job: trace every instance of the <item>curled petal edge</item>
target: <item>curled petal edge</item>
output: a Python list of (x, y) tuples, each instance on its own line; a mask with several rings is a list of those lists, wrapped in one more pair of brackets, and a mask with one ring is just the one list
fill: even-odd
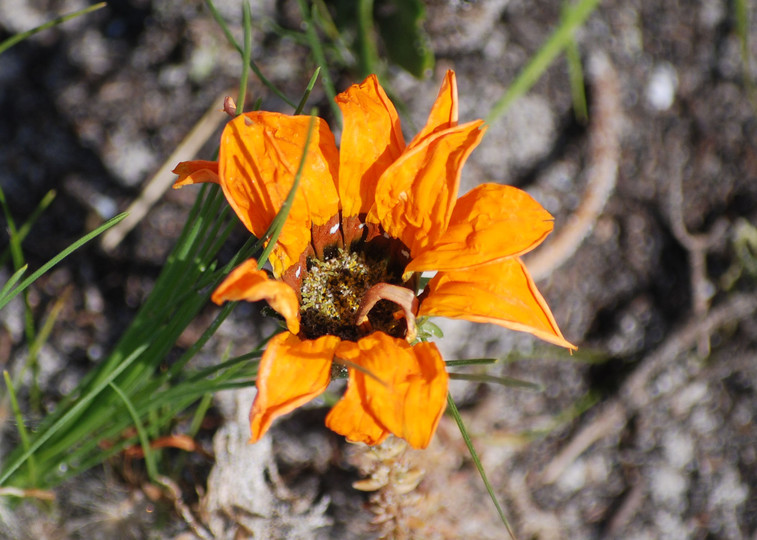
[(553, 218), (540, 204), (524, 191), (511, 186), (490, 183), (479, 185), (457, 200), (446, 231), (435, 243), (418, 253), (404, 270), (408, 275), (413, 272), (432, 270), (441, 271), (464, 270), (524, 254), (539, 245), (553, 229)]
[(448, 375), (441, 355), (433, 343), (420, 343), (412, 346), (402, 339), (390, 337), (382, 332), (375, 332), (355, 342), (342, 342), (336, 352), (336, 356), (357, 365), (360, 369), (351, 368), (347, 396), (349, 400), (330, 414), (329, 427), (351, 439), (373, 444), (373, 440), (382, 439), (385, 430), (405, 440), (414, 448), (424, 448), (428, 446), (446, 406)]
[(515, 257), (464, 271), (440, 272), (428, 283), (428, 295), (421, 301), (418, 316), (439, 316), (482, 323), (492, 323), (513, 330), (526, 332), (552, 344), (574, 350), (577, 348), (564, 338), (550, 309), (521, 260)]
[(299, 304), (296, 292), (287, 284), (281, 281), (270, 279), (264, 270), (258, 270), (256, 259), (249, 259), (234, 269), (212, 294), (211, 300), (219, 305), (225, 301), (237, 301), (242, 300), (253, 302), (264, 300), (277, 312), (284, 317), (289, 331), (293, 334), (299, 333), (300, 325)]
[(301, 340), (293, 334), (286, 332), (274, 337), (269, 343), (261, 359), (256, 384), (258, 391), (250, 412), (251, 442), (257, 442), (267, 431), (275, 419), (290, 412), (320, 395), (328, 386), (331, 376), (331, 364), (335, 350), (341, 340), (335, 336), (323, 336), (315, 340)]
[(187, 185), (202, 183), (213, 183), (220, 184), (218, 173), (218, 163), (213, 161), (198, 160), (181, 162), (171, 171), (179, 177), (173, 185), (174, 190)]

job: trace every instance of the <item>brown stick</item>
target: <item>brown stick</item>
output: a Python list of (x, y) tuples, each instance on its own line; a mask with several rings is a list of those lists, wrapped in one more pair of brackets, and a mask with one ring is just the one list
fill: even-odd
[(592, 110), (590, 149), (591, 162), (587, 174), (587, 185), (580, 205), (567, 221), (559, 227), (559, 232), (541, 248), (524, 258), (530, 273), (535, 280), (544, 279), (571, 257), (592, 230), (607, 201), (615, 186), (620, 152), (620, 126), (622, 113), (617, 75), (608, 58), (603, 54), (597, 54), (590, 59), (590, 70), (597, 97)]
[(171, 172), (179, 161), (193, 158), (200, 149), (226, 118), (220, 111), (219, 103), (224, 95), (218, 98), (190, 132), (181, 142), (156, 173), (145, 185), (141, 193), (126, 210), (129, 214), (126, 218), (110, 229), (102, 236), (101, 245), (104, 251), (108, 252), (113, 250), (123, 239), (144, 217), (150, 209), (173, 183), (177, 177)]
[(618, 397), (605, 402), (600, 413), (588, 425), (584, 426), (558, 454), (547, 465), (537, 481), (543, 485), (554, 483), (568, 466), (595, 442), (623, 428), (631, 414), (650, 403), (652, 399), (646, 389), (649, 382), (664, 366), (670, 364), (679, 355), (695, 346), (702, 335), (709, 336), (726, 324), (739, 322), (753, 315), (757, 310), (757, 295), (744, 293), (732, 297), (710, 311), (706, 318), (702, 319), (695, 314), (678, 330), (672, 334), (655, 350), (644, 359), (622, 386)]

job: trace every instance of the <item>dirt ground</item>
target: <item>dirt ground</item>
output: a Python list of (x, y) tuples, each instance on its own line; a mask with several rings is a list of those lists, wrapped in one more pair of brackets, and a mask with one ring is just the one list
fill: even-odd
[[(561, 58), (490, 130), (463, 170), (462, 191), (489, 180), (526, 189), (556, 217), (554, 237), (528, 260), (566, 338), (581, 348), (574, 357), (498, 327), (439, 321), (446, 337), (438, 343), (446, 358), (504, 357), (487, 372), (540, 383), (543, 391), (455, 382), (453, 392), (493, 485), (519, 539), (757, 539), (757, 18), (751, 3), (745, 66), (734, 1), (604, 0), (575, 37), (585, 72), (590, 121), (576, 120), (566, 62)], [(129, 0), (41, 34), (0, 54), (0, 182), (17, 222), (29, 215), (50, 189), (58, 194), (23, 246), (33, 268), (106, 219), (125, 209), (217, 98), (237, 87), (241, 61), (199, 0)], [(0, 511), (0, 538), (38, 538), (374, 538), (378, 503), (350, 486), (367, 475), (366, 455), (324, 428), (325, 407), (308, 407), (277, 423), (262, 443), (246, 445), (251, 391), (219, 394), (214, 410), (220, 427), (202, 443), (216, 456), (210, 477), (198, 477), (183, 516), (110, 463), (59, 487), (55, 504), (27, 504)], [(40, 380), (49, 410), (112, 347), (149, 291), (183, 225), (195, 191), (168, 191), (115, 249), (106, 252), (97, 242), (76, 253), (39, 281), (30, 295), (38, 321), (62, 298), (62, 314), (42, 351)], [(563, 3), (555, 0), (428, 0), (425, 27), (437, 60), (432, 74), (422, 81), (391, 67), (385, 80), (410, 113), (402, 119), (407, 138), (423, 123), (446, 68), (457, 70), (461, 120), (482, 119), (555, 26)], [(452, 419), (445, 417), (433, 444), (423, 453), (407, 452), (406, 463), (425, 472), (419, 487), (400, 502), (414, 531), (408, 538), (505, 538), (505, 533)], [(255, 24), (253, 55), (262, 71), (288, 95), (299, 96), (314, 69), (305, 48), (278, 30), (299, 28), (296, 1), (258, 0), (251, 2)], [(44, 22), (49, 15), (83, 7), (83, 1), (0, 0), (0, 39)], [(231, 342), (239, 355), (253, 346), (267, 327), (253, 309), (243, 306), (226, 322), (198, 360), (212, 363)], [(15, 301), (0, 312), (0, 367), (14, 373), (27, 355), (20, 304)], [(290, 111), (253, 77), (249, 91), (264, 109)], [(241, 36), (239, 2), (216, 3), (236, 34)], [(210, 306), (177, 346), (187, 347), (217, 309)], [(357, 80), (347, 69), (333, 73), (338, 92)], [(318, 85), (310, 99), (330, 119), (327, 99)], [(8, 452), (14, 427), (6, 417), (0, 449)], [(212, 139), (197, 156), (210, 158)], [(9, 263), (0, 272), (2, 283), (11, 275)], [(241, 226), (231, 243), (245, 240)]]

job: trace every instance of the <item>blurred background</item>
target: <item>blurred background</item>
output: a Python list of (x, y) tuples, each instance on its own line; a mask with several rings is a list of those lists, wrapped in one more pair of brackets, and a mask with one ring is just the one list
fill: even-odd
[[(735, 0), (689, 2), (604, 0), (532, 88), (495, 120), (463, 170), (461, 193), (482, 182), (507, 183), (527, 190), (555, 216), (555, 233), (529, 260), (565, 337), (580, 348), (573, 356), (494, 326), (440, 321), (444, 358), (499, 357), (481, 372), (533, 381), (541, 390), (455, 381), (453, 392), (492, 482), (519, 538), (757, 538), (757, 89), (757, 14), (751, 2)], [(202, 1), (124, 0), (35, 36), (0, 54), (0, 184), (15, 222), (23, 224), (54, 191), (22, 245), (27, 263), (34, 269), (105, 220), (128, 208), (199, 121), (211, 134), (195, 153), (174, 160), (212, 159), (224, 114), (205, 113), (238, 88), (242, 61)], [(253, 395), (248, 391), (219, 393), (204, 423), (198, 451), (177, 480), (189, 514), (146, 485), (139, 460), (114, 459), (56, 488), (54, 502), (0, 500), (0, 538), (193, 538), (207, 533), (219, 538), (374, 538), (367, 496), (349, 487), (362, 476), (352, 448), (322, 426), (327, 409), (319, 402), (277, 423), (263, 443), (247, 447), (246, 416)], [(325, 83), (340, 91), (375, 70), (398, 105), (407, 140), (423, 125), (446, 68), (457, 71), (461, 122), (485, 117), (560, 23), (566, 4), (555, 0), (430, 0), (425, 2), (320, 0), (308, 4), (329, 68), (308, 100), (338, 130)], [(113, 347), (150, 291), (185, 222), (197, 191), (167, 189), (117, 244), (105, 249), (99, 239), (73, 254), (29, 289), (29, 312), (37, 327), (50, 320), (49, 335), (28, 367), (27, 314), (20, 297), (0, 311), (0, 366), (24, 380), (31, 428)], [(422, 538), (503, 538), (502, 526), (452, 419), (444, 418), (433, 446), (415, 457), (426, 469), (417, 505)], [(253, 0), (252, 57), (264, 75), (293, 101), (298, 102), (316, 66), (306, 38), (300, 1)], [(211, 363), (230, 349), (244, 354), (275, 326), (252, 306), (239, 306), (196, 360)], [(84, 1), (0, 0), (0, 40), (87, 5)], [(293, 111), (252, 74), (247, 103), (261, 100), (262, 110)], [(209, 305), (179, 339), (177, 352), (193, 344), (218, 308)], [(239, 41), (242, 35), (240, 1), (220, 0), (215, 5)], [(2, 454), (19, 444), (7, 400), (2, 398)], [(15, 271), (2, 234), (0, 283)], [(247, 237), (241, 224), (220, 257), (228, 257)], [(357, 6), (367, 6), (373, 26), (367, 34)]]

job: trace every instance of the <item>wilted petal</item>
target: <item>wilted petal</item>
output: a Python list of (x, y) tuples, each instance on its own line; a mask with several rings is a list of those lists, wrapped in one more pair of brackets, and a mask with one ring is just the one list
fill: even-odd
[(495, 184), (481, 184), (456, 201), (447, 231), (437, 242), (419, 253), (407, 266), (406, 272), (433, 270), (445, 271), (467, 269), (525, 253), (540, 244), (553, 228), (552, 216), (536, 201), (524, 191), (510, 186)]
[[(292, 186), (303, 152), (311, 116), (291, 116), (269, 112), (250, 112), (236, 118), (228, 123), (222, 134), (219, 158), (219, 177), (225, 196), (240, 219), (254, 235), (261, 237), (266, 231), (283, 204)], [(275, 275), (280, 275), (282, 271), (297, 260), (310, 241), (311, 224), (321, 225), (337, 214), (339, 205), (335, 181), (338, 175), (338, 155), (333, 136), (324, 120), (316, 118), (307, 158), (293, 205), (278, 241), (281, 248), (277, 253), (281, 259), (281, 265), (274, 265)]]
[(342, 358), (359, 366), (363, 369), (350, 368), (350, 405), (354, 408), (359, 407), (362, 411), (353, 415), (361, 420), (366, 415), (375, 421), (376, 425), (387, 430), (404, 439), (414, 448), (425, 448), (431, 440), (446, 405), (448, 377), (441, 354), (433, 343), (422, 343), (412, 346), (405, 340), (391, 337), (381, 332), (375, 332), (355, 342), (342, 342), (336, 354), (337, 358)]
[(368, 445), (378, 445), (391, 433), (386, 428), (379, 424), (375, 418), (364, 406), (365, 386), (363, 378), (350, 377), (347, 389), (343, 397), (330, 411), (326, 418), (325, 423), (328, 428), (342, 435), (350, 442), (361, 442)]
[(345, 218), (367, 212), (373, 203), (376, 185), (380, 176), (401, 154), (405, 146), (398, 115), (393, 105), (380, 85), (375, 75), (370, 75), (362, 84), (353, 86), (336, 96), (336, 101), (343, 113), (344, 125), (340, 145), (340, 156), (338, 190), (342, 205), (342, 211)]
[(446, 74), (425, 126), (414, 138), (408, 147), (416, 146), (423, 139), (434, 133), (457, 125), (458, 119), (458, 97), (455, 74), (453, 70), (448, 70)]
[(218, 170), (218, 163), (213, 161), (199, 160), (180, 162), (172, 172), (178, 175), (179, 177), (172, 187), (176, 189), (188, 185), (200, 183), (219, 183)]
[(256, 442), (264, 435), (275, 418), (288, 413), (318, 396), (324, 391), (330, 382), (331, 364), (334, 352), (340, 341), (337, 336), (324, 336), (316, 340), (301, 340), (291, 333), (286, 332), (275, 336), (269, 343), (261, 359), (256, 384), (258, 391), (250, 413), (251, 442)]
[(245, 300), (251, 302), (266, 300), (271, 307), (285, 318), (290, 333), (297, 334), (300, 326), (299, 315), (299, 304), (296, 292), (287, 284), (281, 281), (269, 279), (265, 271), (257, 270), (257, 260), (249, 259), (234, 269), (218, 287), (214, 292), (211, 298), (213, 302), (220, 304), (225, 301), (234, 301)]
[(468, 270), (445, 272), (439, 272), (428, 284), (429, 294), (421, 303), (418, 316), (440, 316), (484, 323), (493, 323), (514, 330), (528, 332), (550, 343), (569, 348), (576, 348), (564, 339), (548, 306), (519, 258), (515, 257)]
[(437, 132), (425, 138), (408, 150), (382, 174), (377, 187), (375, 205), (368, 217), (370, 221), (379, 222), (390, 235), (403, 241), (410, 249), (413, 256), (435, 242), (447, 228), (457, 196), (461, 170), (466, 159), (479, 142), (485, 131), (482, 121), (476, 121)]

